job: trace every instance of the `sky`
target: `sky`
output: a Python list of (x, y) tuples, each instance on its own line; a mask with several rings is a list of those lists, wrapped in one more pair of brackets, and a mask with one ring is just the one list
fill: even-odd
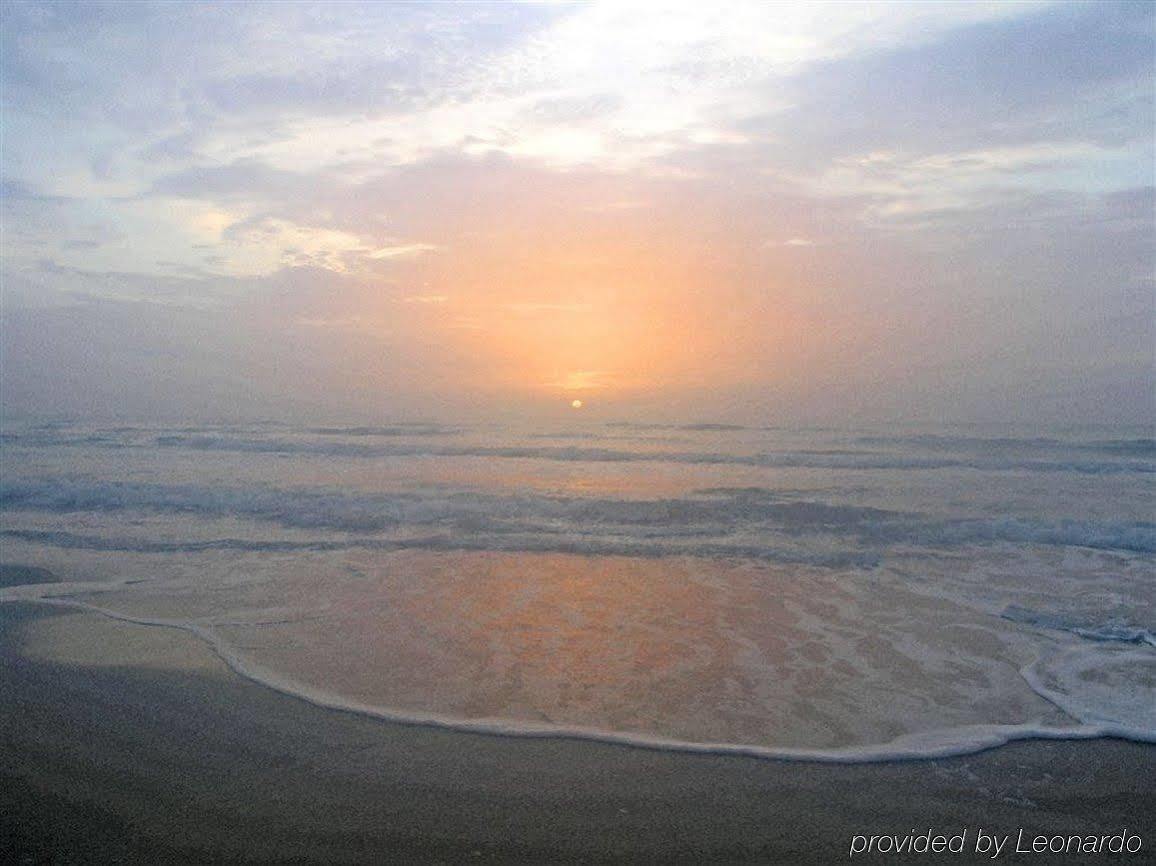
[(1148, 424), (1156, 422), (1156, 342), (1153, 114), (1156, 6), (1144, 3), (611, 3), (5, 3), (0, 9), (0, 417), (245, 420), (566, 417), (722, 420), (740, 423), (947, 423)]

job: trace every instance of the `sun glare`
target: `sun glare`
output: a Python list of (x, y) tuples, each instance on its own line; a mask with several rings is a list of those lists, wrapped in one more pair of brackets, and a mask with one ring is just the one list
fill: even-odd
[(583, 403), (580, 399), (576, 399), (571, 402), (572, 408), (576, 409), (580, 409), (583, 407)]

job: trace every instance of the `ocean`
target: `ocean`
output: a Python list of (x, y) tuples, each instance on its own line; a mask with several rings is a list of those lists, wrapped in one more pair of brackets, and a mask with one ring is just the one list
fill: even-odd
[(608, 423), (586, 417), (568, 423), (513, 426), (401, 422), (371, 426), (6, 424), (0, 459), (0, 561), (49, 569), (61, 582), (0, 587), (0, 601), (34, 600), (198, 635), (239, 674), (326, 707), (385, 718), (503, 734), (601, 739), (658, 748), (845, 761), (894, 759), (965, 753), (1016, 739), (1117, 737), (1156, 742), (1156, 443), (1150, 429), (797, 429), (716, 424)]

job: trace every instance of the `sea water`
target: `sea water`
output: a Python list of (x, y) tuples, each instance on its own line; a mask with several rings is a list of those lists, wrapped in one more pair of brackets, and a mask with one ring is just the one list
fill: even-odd
[(0, 460), (0, 559), (51, 569), (63, 582), (0, 589), (0, 598), (81, 607), (146, 625), (186, 629), (207, 642), (237, 673), (324, 706), (386, 718), (511, 734), (602, 738), (658, 747), (846, 760), (950, 754), (1026, 737), (1156, 737), (1156, 535), (1152, 496), (1156, 449), (1151, 430), (793, 429), (712, 424), (638, 424), (588, 420), (561, 425), (391, 423), (372, 426), (6, 424)]

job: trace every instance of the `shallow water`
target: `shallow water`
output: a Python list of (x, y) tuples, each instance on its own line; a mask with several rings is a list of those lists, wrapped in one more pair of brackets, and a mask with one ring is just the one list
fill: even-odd
[(324, 704), (384, 715), (501, 730), (629, 738), (655, 744), (853, 758), (945, 753), (1024, 736), (1156, 736), (1156, 536), (1151, 495), (1156, 449), (1149, 431), (797, 430), (589, 423), (543, 430), (406, 424), (353, 428), (279, 426), (172, 428), (9, 425), (4, 431), (1, 500), (4, 561), (51, 569), (72, 585), (3, 588), (0, 599), (39, 597), (94, 606), (114, 616), (189, 629), (204, 638), (241, 673)]

